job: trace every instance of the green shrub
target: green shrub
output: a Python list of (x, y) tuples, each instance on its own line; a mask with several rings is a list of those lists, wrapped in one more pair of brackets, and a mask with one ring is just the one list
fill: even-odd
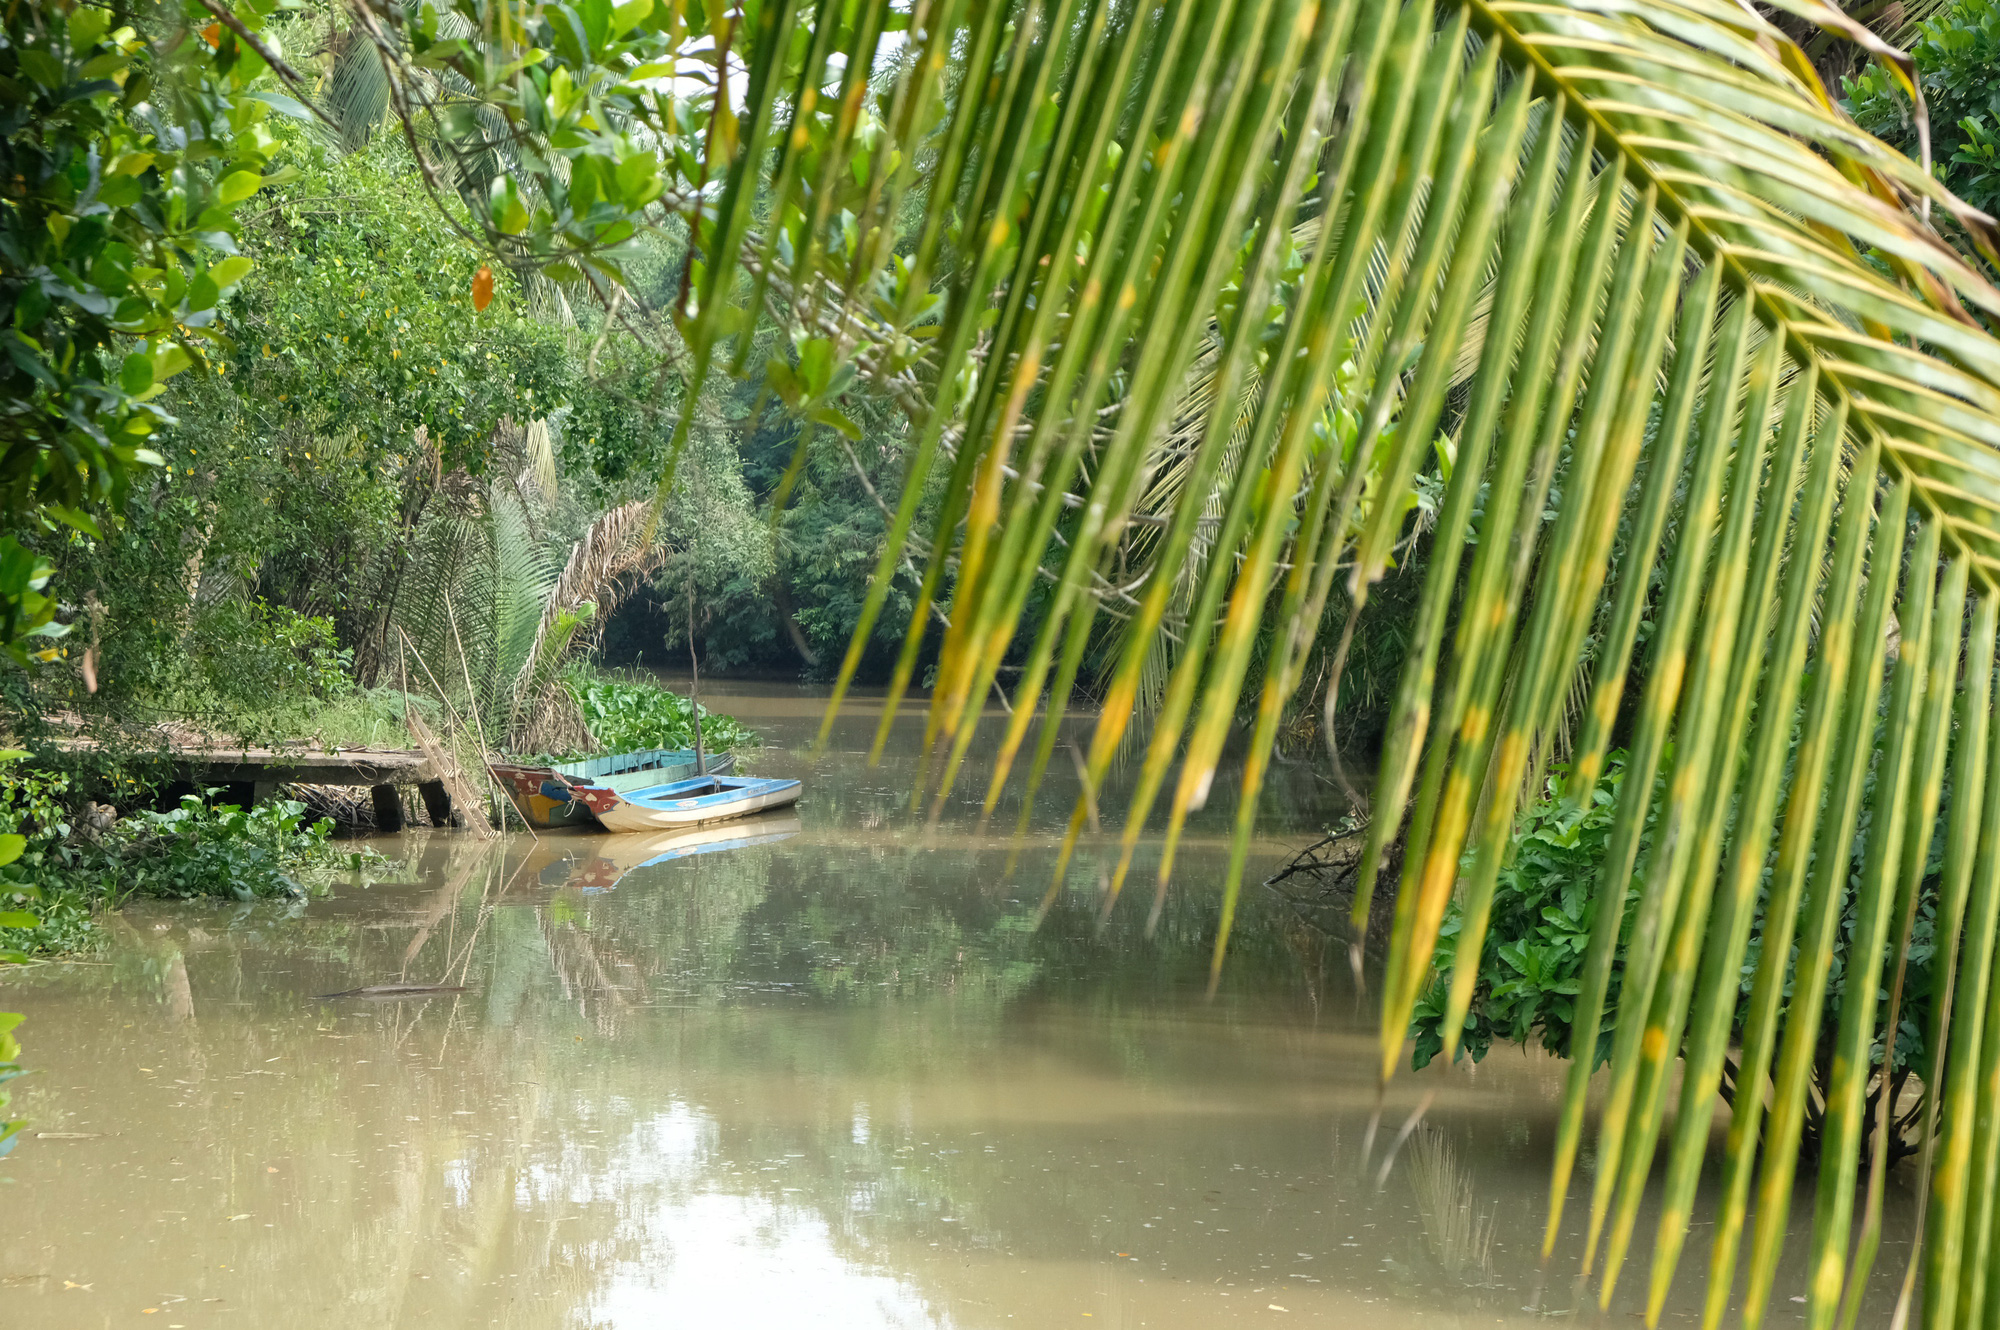
[[(1567, 769), (1559, 766), (1549, 779), (1544, 797), (1531, 804), (1518, 822), (1509, 861), (1498, 877), (1476, 987), (1461, 1040), (1461, 1054), (1478, 1062), (1496, 1040), (1525, 1044), (1535, 1039), (1556, 1056), (1569, 1056), (1574, 1009), (1599, 901), (1596, 870), (1608, 851), (1628, 754), (1615, 750), (1588, 808), (1573, 808), (1565, 798)], [(1917, 892), (1910, 941), (1901, 958), (1905, 969), (1893, 1063), (1896, 1083), (1928, 1064), (1935, 917), (1951, 792), (1947, 782)], [(1412, 1017), (1413, 1065), (1424, 1067), (1441, 1051), (1447, 989), (1458, 955), (1462, 908), (1455, 899), (1448, 908), (1427, 988)], [(1610, 1058), (1630, 927), (1652, 840), (1651, 820), (1641, 838), (1635, 881), (1623, 894), (1624, 911), (1593, 1068)], [(1856, 877), (1872, 811), (1864, 807), (1853, 839), (1841, 920), (1826, 994), (1827, 1010), (1837, 1011), (1845, 993), (1845, 952), (1857, 924)], [(1762, 951), (1771, 868), (1767, 860), (1745, 955), (1733, 1030), (1740, 1035), (1747, 1017), (1747, 1001)], [(1833, 1026), (1830, 1022), (1815, 1055), (1814, 1075), (1823, 1087), (1831, 1067)], [(1673, 758), (1669, 749), (1654, 788), (1655, 809)], [(1885, 1018), (1891, 974), (1883, 975), (1877, 1022)], [(1809, 1112), (1808, 1130), (1814, 1129), (1819, 1109)]]
[[(633, 679), (621, 679), (593, 673), (574, 672), (565, 679), (590, 730), (605, 751), (619, 752), (651, 748), (691, 748), (693, 744), (692, 706), (688, 700), (658, 685)], [(729, 716), (715, 714), (704, 706), (701, 710), (702, 738), (706, 750), (719, 753), (757, 745), (757, 734)]]
[[(1996, 162), (1995, 132), (2000, 130), (2000, 0), (1962, 0), (1922, 25), (1920, 37), (1910, 49), (1928, 105), (1937, 175), (1962, 199), (1989, 212), (2000, 206), (2000, 162)], [(1891, 74), (1873, 62), (1844, 86), (1850, 111), (1860, 126), (1915, 158), (1919, 147), (1910, 100)]]
[(0, 964), (25, 962), (38, 957), (87, 954), (97, 950), (103, 941), (94, 917), (94, 893), (78, 886), (53, 886), (0, 880), (0, 920), (14, 919), (15, 925), (0, 924)]
[(227, 598), (204, 612), (196, 628), (204, 650), (200, 659), (204, 681), (220, 701), (252, 709), (276, 695), (307, 700), (339, 699), (351, 690), (352, 651), (341, 647), (331, 617), (304, 615), (288, 607), (263, 600)]
[(305, 804), (276, 798), (251, 807), (206, 804), (199, 796), (187, 795), (173, 811), (144, 811), (122, 820), (100, 844), (115, 901), (136, 895), (182, 900), (211, 896), (250, 900), (310, 894), (300, 875), (313, 868), (331, 868), (347, 857), (330, 845), (332, 823), (326, 819), (304, 825)]
[[(1523, 1044), (1538, 1036), (1544, 1047), (1561, 1057), (1568, 1054), (1575, 1000), (1580, 989), (1589, 935), (1597, 913), (1596, 876), (1610, 841), (1627, 754), (1613, 752), (1588, 808), (1570, 808), (1564, 798), (1565, 769), (1550, 777), (1547, 797), (1532, 804), (1518, 825), (1509, 862), (1498, 875), (1477, 985), (1461, 1041), (1463, 1055), (1482, 1060), (1495, 1038)], [(1413, 1022), (1414, 1066), (1425, 1067), (1441, 1049), (1446, 997), (1463, 921), (1460, 902), (1455, 899), (1448, 909), (1434, 958), (1432, 981), (1416, 1008)], [(1608, 1020), (1599, 1040), (1593, 1067), (1610, 1057), (1612, 1031)], [(1614, 964), (1612, 991), (1615, 996), (1623, 967), (1622, 945)], [(1625, 894), (1626, 924), (1639, 895), (1635, 886)]]
[(306, 874), (354, 860), (330, 844), (331, 822), (304, 825), (304, 804), (278, 799), (246, 809), (233, 805), (209, 805), (191, 794), (170, 812), (139, 811), (106, 827), (89, 826), (80, 816), (70, 776), (21, 766), (15, 754), (0, 769), (0, 838), (19, 837), (20, 855), (0, 869), (0, 961), (90, 951), (99, 944), (93, 914), (136, 896), (182, 900), (211, 896), (243, 901), (307, 895)]

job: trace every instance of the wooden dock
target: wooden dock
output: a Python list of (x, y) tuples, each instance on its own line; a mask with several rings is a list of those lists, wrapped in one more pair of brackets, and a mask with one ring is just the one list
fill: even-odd
[[(440, 774), (422, 750), (363, 748), (329, 751), (294, 748), (200, 748), (175, 746), (160, 754), (185, 781), (198, 788), (224, 787), (231, 802), (247, 807), (270, 797), (281, 784), (369, 786), (378, 831), (395, 832), (404, 827), (403, 806), (398, 787), (415, 785), (432, 826), (454, 825), (454, 809)], [(91, 746), (87, 741), (69, 741), (63, 747), (80, 748)]]

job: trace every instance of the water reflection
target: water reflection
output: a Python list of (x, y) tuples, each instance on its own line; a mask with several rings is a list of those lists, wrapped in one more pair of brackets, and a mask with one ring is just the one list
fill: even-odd
[[(798, 816), (695, 844), (569, 834), (485, 844), (422, 832), (383, 847), (403, 862), (390, 880), (350, 884), (304, 910), (165, 908), (128, 911), (105, 961), (12, 975), (0, 999), (28, 1013), (36, 1065), (17, 1102), (34, 1121), (0, 1192), (0, 1322), (12, 1326), (840, 1327), (1496, 1325), (1577, 1308), (1569, 1288), (1537, 1291), (1535, 1270), (1558, 1071), (1544, 1059), (1499, 1052), (1484, 1066), (1403, 1078), (1386, 1105), (1391, 1127), (1428, 1096), (1429, 1119), (1379, 1188), (1360, 1151), (1374, 1102), (1372, 1025), (1338, 944), (1253, 892), (1217, 999), (1202, 996), (1224, 853), (1214, 819), (1197, 825), (1155, 935), (1144, 936), (1144, 905), (1097, 924), (1097, 881), (1115, 846), (1086, 846), (1050, 916), (1035, 927), (1063, 805), (1038, 821), (1012, 877), (1006, 838), (963, 819), (932, 835), (906, 811), (908, 764), (870, 772), (848, 753), (813, 766)], [(805, 770), (793, 744), (817, 714), (775, 694), (764, 771)], [(1268, 863), (1315, 834), (1310, 789), (1278, 813)], [(388, 982), (462, 985), (465, 991), (367, 1002), (313, 996)]]

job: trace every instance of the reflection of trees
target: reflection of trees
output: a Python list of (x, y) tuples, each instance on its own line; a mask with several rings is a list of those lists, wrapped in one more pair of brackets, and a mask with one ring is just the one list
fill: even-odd
[[(100, 1207), (123, 1219), (165, 1205), (186, 1221), (160, 1230), (160, 1260), (185, 1273), (171, 1285), (192, 1302), (217, 1296), (261, 1324), (537, 1326), (572, 1324), (589, 1291), (586, 1253), (616, 1247), (611, 1214), (556, 1235), (518, 1223), (517, 1189), (550, 1135), (540, 1039), (479, 1022), (476, 1004), (452, 995), (381, 1005), (311, 1003), (311, 993), (397, 977), (410, 938), (423, 938), (410, 972), (430, 978), (466, 947), (495, 958), (505, 951), (477, 933), (492, 866), (454, 849), (423, 868), (430, 881), (454, 886), (458, 900), (440, 913), (434, 888), (411, 912), (383, 917), (380, 895), (281, 923), (245, 913), (232, 929), (198, 911), (128, 912), (108, 965), (25, 976), (37, 988), (63, 990), (63, 1002), (40, 1015), (50, 1043), (120, 1069), (151, 1066), (128, 1101), (103, 1106), (109, 1127), (135, 1138), (130, 1166), (90, 1183), (81, 1194), (20, 1198), (62, 1211)], [(107, 1038), (99, 1012), (129, 1013), (157, 1003), (157, 1020), (111, 1021)], [(164, 1033), (180, 1051), (164, 1061), (156, 1050)]]
[[(1148, 1083), (1169, 1095), (1220, 1076), (1209, 1039), (1183, 1022), (1206, 982), (1215, 916), (1196, 855), (1150, 941), (1139, 910), (1097, 928), (1096, 866), (1085, 857), (1073, 870), (1076, 887), (1036, 930), (1033, 920), (1047, 854), (1025, 858), (1012, 885), (1004, 878), (1005, 846), (978, 853), (893, 847), (805, 848), (794, 842), (761, 864), (745, 856), (718, 856), (629, 875), (615, 896), (593, 899), (594, 932), (654, 936), (684, 961), (661, 967), (672, 979), (656, 993), (708, 1014), (646, 1029), (664, 1059), (686, 1070), (687, 1094), (718, 1117), (722, 1161), (800, 1161), (718, 1177), (716, 1184), (765, 1194), (773, 1204), (811, 1204), (857, 1257), (907, 1239), (1031, 1251), (1073, 1248), (1075, 1234), (1104, 1228), (1106, 1214), (1160, 1205), (1161, 1190), (1201, 1195), (1212, 1160), (1207, 1123), (1184, 1123), (1186, 1149), (1157, 1152), (1128, 1178), (1078, 1177), (1070, 1161), (1101, 1154), (1103, 1137), (1145, 1116)], [(1266, 990), (1274, 973), (1298, 982), (1300, 933), (1275, 914), (1252, 910), (1221, 1000), (1204, 1019), (1228, 1020), (1245, 991)], [(1020, 1159), (983, 1141), (926, 1139), (925, 1123), (1024, 1125), (1049, 1149), (1054, 1172), (1024, 1175)], [(725, 935), (691, 948), (675, 916), (714, 919), (716, 902), (740, 903), (745, 880), (760, 888)], [(1033, 1103), (1013, 1083), (1027, 1060), (1051, 1058), (1059, 1065), (1035, 1065)], [(1274, 1086), (1272, 1115), (1296, 1113), (1297, 1102)], [(1048, 1086), (1061, 1087), (1060, 1103), (1041, 1100)]]
[(612, 968), (636, 968), (614, 956), (607, 960), (599, 941), (580, 926), (577, 911), (561, 897), (535, 908), (535, 917), (548, 953), (549, 964), (565, 1000), (576, 1004), (579, 1014), (591, 1019), (601, 1034), (612, 1037), (618, 1033), (618, 1015), (628, 1004), (624, 986), (613, 980)]
[(1460, 1161), (1457, 1150), (1446, 1134), (1427, 1124), (1419, 1128), (1408, 1143), (1406, 1172), (1421, 1216), (1426, 1246), (1448, 1280), (1485, 1284), (1493, 1281), (1492, 1245), (1495, 1231), (1493, 1214), (1479, 1205), (1470, 1167)]
[[(932, 1241), (1033, 1252), (1157, 1202), (1158, 1182), (1201, 1190), (1200, 1150), (1164, 1150), (1129, 1178), (1084, 1178), (1064, 1166), (1141, 1107), (1147, 1084), (1184, 1086), (1228, 1074), (1161, 1004), (1200, 992), (1214, 920), (1205, 892), (1177, 893), (1150, 942), (1137, 913), (1097, 930), (1094, 863), (1075, 868), (1079, 891), (1032, 928), (1045, 861), (1024, 860), (1015, 886), (1003, 879), (1004, 851), (786, 844), (695, 857), (629, 873), (611, 890), (591, 890), (592, 840), (554, 837), (490, 848), (439, 836), (410, 865), (418, 886), (344, 890), (301, 916), (134, 912), (109, 964), (61, 981), (80, 996), (37, 1018), (50, 1046), (136, 1066), (140, 1036), (171, 1038), (181, 1054), (146, 1091), (172, 1094), (170, 1122), (192, 1138), (158, 1150), (182, 1162), (170, 1205), (196, 1216), (204, 1254), (222, 1226), (232, 1270), (287, 1271), (269, 1287), (312, 1290), (312, 1320), (381, 1326), (587, 1324), (605, 1270), (657, 1251), (660, 1206), (710, 1194), (750, 1197), (777, 1215), (819, 1214), (839, 1250), (874, 1265), (887, 1244)], [(1232, 992), (1263, 987), (1270, 966), (1295, 974), (1297, 959), (1252, 920), (1212, 1019), (1230, 1019)], [(1057, 1168), (1030, 1176), (989, 1138), (946, 1141), (931, 1131), (954, 1120), (1026, 1127)], [(470, 991), (408, 1002), (315, 1004), (310, 995), (395, 980), (465, 982)], [(672, 1110), (703, 1124), (698, 1145), (669, 1159), (650, 1144), (657, 1119)], [(226, 1270), (190, 1275), (187, 1296), (251, 1297)], [(129, 1012), (135, 996), (158, 1017), (104, 1043), (101, 1011)], [(136, 1123), (163, 1109), (135, 1099), (115, 1112)], [(1042, 1058), (1027, 1092), (1009, 1069)], [(200, 1265), (191, 1237), (176, 1255), (187, 1270)], [(272, 1324), (290, 1308), (255, 1305)]]

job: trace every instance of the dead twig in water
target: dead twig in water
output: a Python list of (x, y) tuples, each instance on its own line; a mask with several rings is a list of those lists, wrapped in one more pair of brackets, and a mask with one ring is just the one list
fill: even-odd
[(314, 1000), (325, 1001), (354, 998), (363, 999), (391, 999), (445, 993), (458, 993), (468, 991), (464, 985), (424, 984), (385, 984), (357, 988), (334, 993), (318, 995)]

